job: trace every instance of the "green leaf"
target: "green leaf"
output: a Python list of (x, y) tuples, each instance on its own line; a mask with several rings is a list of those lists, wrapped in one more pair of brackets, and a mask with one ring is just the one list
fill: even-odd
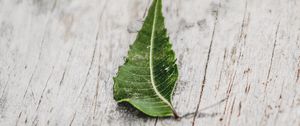
[(134, 43), (130, 48), (129, 52), (124, 65), (120, 67), (117, 75), (114, 79), (114, 99), (118, 102), (127, 102), (131, 104), (139, 110), (146, 114), (150, 116), (157, 117), (173, 116), (178, 117), (171, 103), (172, 95), (173, 94), (178, 76), (178, 71), (174, 52), (170, 43), (164, 23), (164, 18), (162, 12), (162, 0), (154, 0), (148, 12), (148, 14), (144, 22), (142, 29), (140, 30)]

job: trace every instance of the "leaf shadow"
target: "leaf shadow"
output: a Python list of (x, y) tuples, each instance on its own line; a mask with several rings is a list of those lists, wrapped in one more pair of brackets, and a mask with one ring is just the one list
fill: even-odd
[(153, 117), (149, 116), (138, 110), (133, 106), (130, 103), (126, 102), (120, 102), (122, 103), (118, 103), (117, 110), (119, 112), (127, 116), (133, 116), (139, 118), (145, 119), (149, 119), (151, 118), (155, 119), (155, 117)]
[[(145, 121), (148, 120), (155, 120), (158, 118), (156, 117), (150, 116), (145, 114), (134, 107), (134, 106), (127, 102), (120, 102), (122, 103), (118, 103), (118, 105), (116, 111), (120, 112), (123, 116), (124, 118), (127, 117), (134, 117), (140, 119), (144, 119)], [(171, 119), (178, 120), (173, 117), (158, 117), (161, 119)]]
[[(120, 102), (122, 103), (118, 103), (117, 110), (119, 112), (123, 115), (124, 118), (129, 117), (141, 119), (145, 120), (143, 121), (150, 120), (154, 120), (158, 117), (155, 117), (149, 116), (138, 110), (133, 106), (129, 103), (125, 102)], [(191, 112), (193, 113), (188, 113), (183, 115), (176, 119), (177, 118), (171, 117), (161, 117), (158, 119), (166, 119), (171, 120), (180, 121), (180, 120), (185, 118), (186, 119), (192, 118), (194, 116), (195, 112)], [(210, 117), (212, 118), (217, 116), (221, 113), (204, 113), (202, 112), (197, 114), (197, 118), (205, 118)]]
[[(130, 117), (134, 118), (143, 119), (144, 121), (149, 120), (155, 120), (158, 118), (156, 117), (149, 116), (140, 111), (134, 107), (134, 106), (127, 102), (119, 102), (116, 111), (118, 111), (124, 118), (126, 117)], [(213, 118), (218, 116), (222, 114), (218, 112), (214, 112), (208, 113), (203, 112), (205, 110), (210, 109), (222, 103), (228, 99), (228, 97), (225, 98), (217, 102), (216, 103), (209, 106), (205, 107), (199, 110), (202, 111), (202, 112), (197, 113), (197, 115), (194, 114), (196, 114), (196, 112), (192, 112), (181, 115), (177, 118), (171, 117), (159, 117), (159, 119), (168, 119), (172, 120), (179, 121), (182, 119), (189, 119), (194, 117), (195, 116), (197, 117), (195, 118)]]

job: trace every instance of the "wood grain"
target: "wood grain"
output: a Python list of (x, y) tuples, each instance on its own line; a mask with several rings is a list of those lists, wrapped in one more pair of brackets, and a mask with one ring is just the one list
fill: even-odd
[(150, 118), (138, 112), (123, 105), (119, 105), (114, 101), (112, 91), (113, 82), (112, 77), (116, 74), (118, 66), (122, 65), (130, 45), (134, 40), (152, 0), (64, 0), (0, 0), (0, 126), (30, 126), (34, 125), (43, 126), (47, 125), (62, 126), (68, 125), (101, 126), (111, 125), (116, 126), (142, 126), (175, 126), (230, 125), (293, 126), (300, 126), (300, 4), (299, 0), (164, 0), (164, 15), (170, 38), (177, 56), (180, 74), (173, 100), (174, 107), (182, 117), (179, 121), (172, 118)]

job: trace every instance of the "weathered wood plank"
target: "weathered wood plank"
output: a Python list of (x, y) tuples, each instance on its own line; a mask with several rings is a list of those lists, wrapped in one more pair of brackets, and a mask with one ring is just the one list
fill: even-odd
[(113, 99), (112, 88), (113, 84), (112, 77), (116, 74), (118, 66), (122, 65), (130, 44), (134, 41), (137, 31), (152, 0), (124, 0), (120, 1), (112, 0), (92, 0), (88, 1), (80, 0), (68, 1), (50, 0), (0, 0), (0, 125), (127, 125), (259, 125), (300, 125), (300, 15), (300, 3), (296, 0), (243, 0), (239, 1), (227, 0), (215, 0), (211, 1), (203, 0), (164, 0), (164, 14), (166, 18), (166, 25), (176, 53), (180, 72), (180, 76), (174, 96), (173, 103), (179, 114), (183, 117), (179, 120), (168, 118), (159, 119), (146, 117), (137, 112), (118, 105)]

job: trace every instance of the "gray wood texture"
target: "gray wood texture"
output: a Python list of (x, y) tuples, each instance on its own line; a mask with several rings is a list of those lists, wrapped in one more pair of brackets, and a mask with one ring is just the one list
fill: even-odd
[(138, 112), (119, 105), (114, 101), (112, 92), (113, 82), (112, 78), (116, 73), (119, 66), (123, 64), (130, 44), (132, 44), (141, 25), (151, 0), (0, 0), (0, 126), (7, 126), (104, 126), (108, 125), (115, 126), (227, 126), (300, 126), (300, 0), (163, 0), (163, 11), (170, 38), (177, 56), (180, 74), (173, 100), (174, 107), (182, 118), (178, 120), (171, 118), (150, 118), (142, 115)]

